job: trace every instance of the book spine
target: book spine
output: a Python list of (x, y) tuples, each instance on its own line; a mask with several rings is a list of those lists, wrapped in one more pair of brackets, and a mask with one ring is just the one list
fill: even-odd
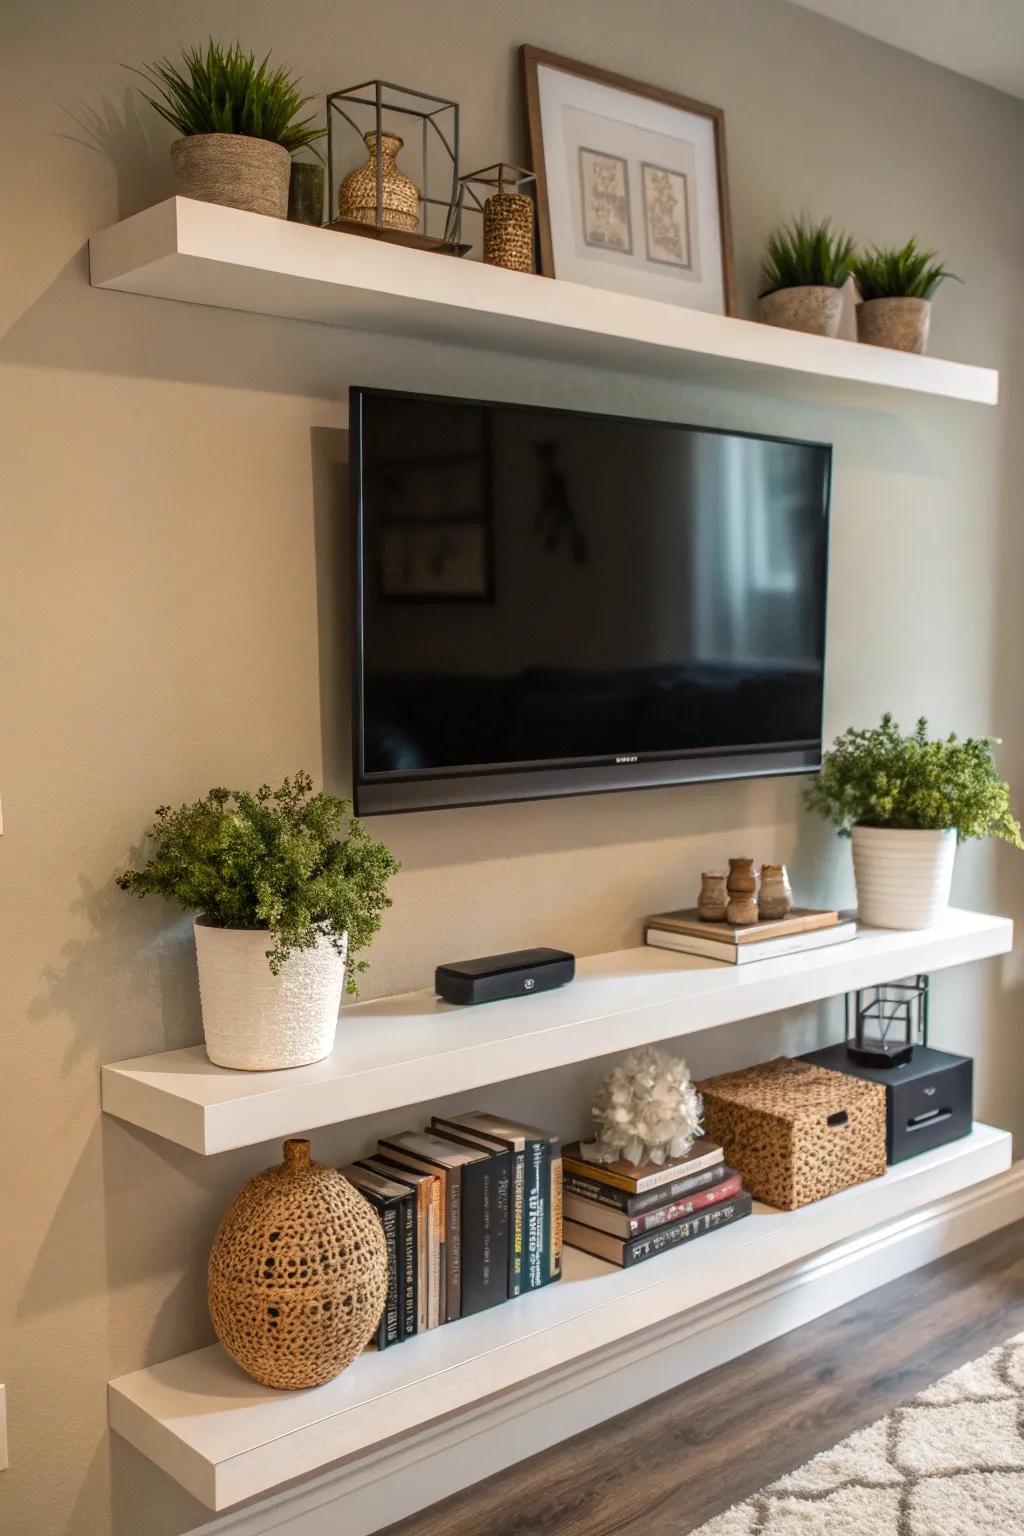
[(399, 1277), (400, 1251), (398, 1205), (393, 1202), (377, 1206), (384, 1233), (387, 1259), (387, 1294), (378, 1332), (378, 1348), (382, 1349), (398, 1342), (402, 1336), (400, 1330), (400, 1307), (401, 1303)]
[(416, 1225), (417, 1221), (415, 1193), (411, 1192), (399, 1202), (402, 1209), (401, 1233), (402, 1237), (402, 1319), (403, 1337), (410, 1337), (418, 1331), (418, 1302)]
[(742, 1179), (737, 1173), (717, 1185), (643, 1214), (625, 1217), (630, 1229), (630, 1236), (638, 1236), (661, 1227), (666, 1226), (718, 1203), (739, 1196), (742, 1192)]
[(524, 1150), (513, 1153), (509, 1203), (509, 1297), (514, 1298), (520, 1295), (524, 1288), (525, 1243), (525, 1203), (526, 1155)]
[(446, 1203), (445, 1222), (446, 1237), (445, 1252), (445, 1320), (449, 1322), (457, 1320), (462, 1316), (461, 1296), (462, 1284), (462, 1167), (448, 1167), (445, 1182)]
[(540, 1287), (545, 1283), (544, 1266), (544, 1230), (546, 1195), (546, 1174), (547, 1144), (539, 1139), (528, 1140), (526, 1147), (525, 1207), (525, 1255), (523, 1288), (526, 1292)]
[(438, 1327), (444, 1320), (444, 1302), (442, 1269), (443, 1257), (443, 1248), (440, 1240), (442, 1227), (441, 1212), (441, 1180), (437, 1177), (430, 1179), (428, 1225), (428, 1270), (429, 1280), (427, 1328)]
[(508, 1154), (503, 1152), (462, 1168), (462, 1316), (473, 1315), (507, 1299), (508, 1269), (507, 1237), (508, 1233)]
[(695, 1190), (708, 1187), (720, 1181), (725, 1175), (725, 1165), (720, 1162), (714, 1166), (675, 1181), (670, 1185), (639, 1195), (630, 1195), (622, 1190), (567, 1171), (563, 1176), (564, 1190), (633, 1215), (649, 1211), (670, 1200), (681, 1198)]
[(562, 1271), (563, 1227), (563, 1167), (560, 1141), (552, 1140), (548, 1146), (548, 1208), (547, 1243), (547, 1263), (546, 1278), (549, 1283), (560, 1279)]
[(724, 1203), (670, 1226), (623, 1243), (622, 1265), (627, 1267), (655, 1256), (749, 1215), (752, 1208), (752, 1196), (745, 1194), (732, 1201)]

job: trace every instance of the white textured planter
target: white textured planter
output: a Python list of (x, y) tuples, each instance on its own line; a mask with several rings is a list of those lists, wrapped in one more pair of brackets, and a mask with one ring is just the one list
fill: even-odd
[(900, 830), (854, 826), (852, 830), (853, 856), (860, 922), (870, 926), (897, 929), (918, 929), (931, 927), (948, 907), (952, 873), (957, 844), (955, 830)]
[(272, 973), (265, 955), (274, 941), (266, 930), (216, 928), (200, 918), (194, 923), (203, 1021), (208, 1056), (215, 1065), (242, 1070), (272, 1070), (309, 1064), (323, 1059), (332, 1051), (345, 982), (345, 960), (325, 938), (314, 949), (294, 951), (277, 976)]

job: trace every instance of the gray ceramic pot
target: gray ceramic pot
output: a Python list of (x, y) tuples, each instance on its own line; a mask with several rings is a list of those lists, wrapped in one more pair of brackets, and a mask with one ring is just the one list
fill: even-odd
[(841, 288), (809, 285), (779, 290), (762, 296), (759, 300), (759, 318), (764, 323), (793, 330), (833, 337), (837, 335), (842, 315), (843, 293)]
[(212, 133), (184, 137), (172, 142), (171, 151), (175, 170), (177, 195), (280, 218), (287, 217), (291, 160), (290, 152), (282, 146), (264, 139), (234, 134)]
[(929, 300), (905, 297), (888, 297), (861, 302), (857, 307), (857, 333), (859, 342), (920, 354), (926, 351), (930, 322), (931, 304)]

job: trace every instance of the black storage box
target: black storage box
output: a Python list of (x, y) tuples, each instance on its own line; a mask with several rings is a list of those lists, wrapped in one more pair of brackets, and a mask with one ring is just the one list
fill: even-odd
[(887, 1159), (890, 1166), (968, 1135), (973, 1127), (973, 1060), (915, 1044), (912, 1060), (900, 1066), (873, 1067), (857, 1064), (848, 1055), (845, 1042), (806, 1054), (802, 1059), (822, 1067), (885, 1085), (886, 1091), (886, 1123)]

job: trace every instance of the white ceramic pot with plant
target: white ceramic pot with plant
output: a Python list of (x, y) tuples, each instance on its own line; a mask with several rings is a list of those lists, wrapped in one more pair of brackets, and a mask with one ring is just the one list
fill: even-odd
[(1011, 812), (1008, 786), (998, 773), (994, 757), (994, 738), (929, 739), (926, 719), (920, 719), (913, 734), (904, 737), (891, 714), (884, 715), (879, 728), (845, 731), (825, 754), (821, 771), (806, 793), (807, 804), (852, 839), (859, 920), (870, 927), (914, 929), (933, 927), (948, 907), (955, 853), (959, 841), (994, 836), (1023, 848), (1021, 829)]
[(921, 354), (927, 349), (933, 295), (944, 280), (961, 280), (943, 267), (934, 252), (921, 250), (912, 237), (903, 247), (888, 249), (876, 248), (858, 257), (854, 263), (853, 272), (861, 298), (856, 310), (858, 342)]
[(148, 835), (155, 846), (143, 869), (126, 871), (116, 883), (137, 896), (161, 895), (196, 913), (195, 934), (203, 1023), (208, 1056), (217, 1066), (245, 1070), (274, 1070), (309, 1064), (331, 1054), (343, 994), (356, 992), (355, 973), (366, 965), (354, 957), (371, 942), (389, 902), (386, 885), (398, 867), (390, 852), (349, 815), (349, 802), (323, 793), (313, 794), (310, 777), (300, 772), (273, 791), (265, 785), (254, 793), (213, 789), (203, 800), (174, 809), (162, 806)]
[(181, 135), (171, 146), (177, 195), (286, 219), (292, 154), (311, 146), (325, 134), (311, 116), (294, 121), (300, 110), (314, 98), (303, 97), (294, 75), (285, 68), (270, 66), (268, 54), (260, 63), (237, 42), (227, 47), (211, 40), (205, 50), (183, 48), (183, 69), (166, 60), (143, 66), (138, 72), (159, 94), (145, 98)]
[(762, 263), (762, 286), (759, 298), (759, 318), (764, 323), (794, 330), (835, 337), (838, 333), (842, 316), (843, 288), (851, 273), (855, 247), (853, 239), (840, 231), (833, 232), (829, 218), (815, 223), (802, 216), (790, 224), (781, 226), (769, 234)]

